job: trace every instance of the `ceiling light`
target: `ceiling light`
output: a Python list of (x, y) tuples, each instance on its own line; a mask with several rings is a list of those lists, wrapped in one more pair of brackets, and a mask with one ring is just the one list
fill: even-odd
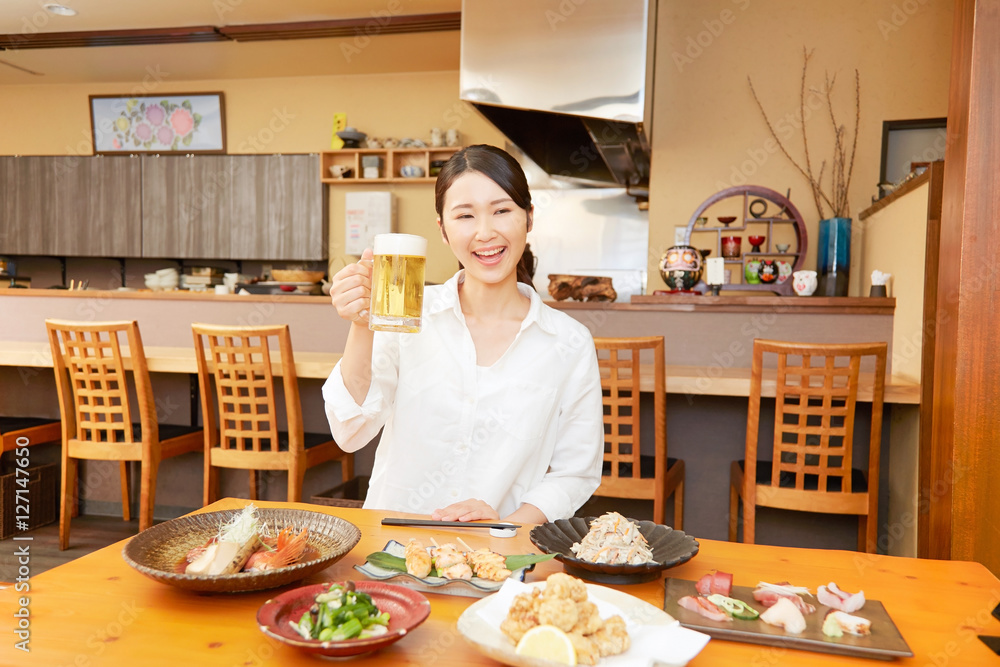
[(73, 16), (77, 15), (76, 10), (70, 8), (60, 4), (52, 3), (47, 3), (42, 7), (51, 14), (63, 16)]

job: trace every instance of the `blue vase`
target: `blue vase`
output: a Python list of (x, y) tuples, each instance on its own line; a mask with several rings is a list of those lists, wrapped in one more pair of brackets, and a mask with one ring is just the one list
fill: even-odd
[(849, 291), (851, 218), (836, 217), (819, 221), (819, 238), (817, 252), (818, 289), (815, 294), (821, 296), (847, 296)]

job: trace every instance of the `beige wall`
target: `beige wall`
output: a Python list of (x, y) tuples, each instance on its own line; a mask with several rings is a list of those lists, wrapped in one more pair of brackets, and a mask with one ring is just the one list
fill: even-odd
[[(805, 268), (815, 268), (815, 244), (819, 217), (805, 180), (769, 141), (769, 134), (749, 91), (747, 76), (751, 77), (772, 121), (783, 118), (793, 119), (798, 109), (803, 46), (814, 50), (807, 82), (819, 88), (827, 71), (838, 76), (833, 95), (837, 120), (853, 126), (853, 71), (859, 69), (861, 82), (861, 123), (850, 195), (850, 212), (855, 219), (852, 243), (852, 294), (867, 293), (868, 281), (856, 266), (864, 231), (855, 216), (870, 204), (878, 183), (882, 120), (946, 116), (947, 111), (952, 3), (948, 0), (839, 0), (835, 2), (788, 0), (661, 0), (657, 54), (650, 223), (649, 289), (663, 289), (655, 264), (663, 250), (673, 244), (673, 226), (685, 224), (698, 205), (713, 193), (732, 185), (759, 184), (784, 194), (791, 187), (791, 198), (806, 220), (810, 242)], [(832, 152), (832, 130), (825, 106), (806, 117), (814, 168)], [(802, 157), (801, 133), (797, 131), (788, 143), (792, 156)]]
[(923, 306), (925, 265), (924, 261), (926, 240), (929, 185), (924, 184), (865, 219), (866, 244), (859, 260), (862, 284), (866, 289), (870, 282), (871, 270), (878, 270), (892, 274), (888, 295), (896, 298), (896, 308), (894, 316), (892, 370), (894, 375), (920, 383), (923, 330)]
[[(746, 77), (751, 75), (772, 119), (791, 117), (797, 109), (802, 45), (815, 50), (808, 81), (819, 86), (826, 71), (839, 75), (834, 97), (838, 119), (850, 122), (853, 106), (851, 81), (855, 67), (861, 74), (861, 125), (850, 200), (853, 216), (869, 204), (878, 179), (882, 120), (946, 115), (952, 3), (948, 0), (840, 0), (836, 3), (788, 0), (659, 0), (652, 176), (650, 210), (649, 291), (664, 287), (655, 266), (662, 251), (673, 243), (674, 226), (684, 224), (702, 200), (726, 186), (747, 182), (786, 192), (804, 215), (811, 240), (805, 266), (814, 267), (818, 215), (802, 176), (768, 142), (769, 136), (749, 93)], [(440, 72), (185, 81), (164, 81), (157, 91), (221, 90), (225, 92), (229, 152), (316, 152), (329, 146), (332, 113), (344, 110), (350, 123), (373, 135), (425, 136), (431, 126), (458, 126), (465, 142), (501, 143), (503, 138), (457, 98), (458, 74), (454, 70)], [(0, 87), (0, 154), (90, 154), (88, 95), (128, 91), (132, 84), (97, 83)], [(407, 184), (389, 188), (398, 194), (399, 229), (431, 238), (428, 279), (438, 281), (448, 276), (455, 267), (451, 254), (437, 240), (430, 187)], [(330, 257), (332, 270), (353, 258), (343, 256), (343, 191), (336, 188), (331, 197)], [(807, 118), (814, 162), (830, 154), (832, 138), (827, 117), (818, 111)], [(853, 294), (867, 290), (867, 281), (856, 267), (852, 272)], [(863, 237), (862, 225), (855, 221), (855, 264)], [(792, 155), (802, 155), (798, 134), (789, 140)], [(292, 61), (287, 70), (299, 71)]]
[[(468, 106), (458, 100), (458, 75), (457, 71), (423, 73), (215, 80), (162, 83), (156, 92), (221, 91), (225, 93), (228, 153), (307, 153), (330, 149), (333, 113), (346, 112), (348, 123), (373, 136), (415, 137), (428, 139), (430, 127), (458, 128), (463, 143), (502, 143), (503, 137)], [(127, 86), (105, 83), (0, 87), (0, 99), (17, 101), (13, 104), (0, 104), (0, 144), (0, 154), (58, 155), (63, 154), (92, 154), (88, 95), (121, 93)], [(428, 279), (441, 283), (457, 269), (455, 260), (436, 232), (432, 185), (379, 185), (354, 188), (387, 189), (396, 193), (399, 231), (424, 235), (430, 239)], [(330, 187), (330, 264), (332, 272), (354, 257), (344, 255), (344, 196), (347, 186)]]

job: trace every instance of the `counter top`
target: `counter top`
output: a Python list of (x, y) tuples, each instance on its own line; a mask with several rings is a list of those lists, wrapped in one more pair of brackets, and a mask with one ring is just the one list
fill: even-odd
[(330, 304), (330, 297), (325, 295), (283, 294), (234, 294), (218, 295), (213, 292), (196, 292), (187, 290), (155, 291), (145, 289), (139, 290), (80, 290), (16, 288), (0, 290), (0, 296), (65, 297), (88, 299), (129, 299), (152, 300), (191, 300), (202, 301), (221, 300), (243, 302), (268, 302)]
[(718, 296), (690, 294), (667, 294), (663, 295), (633, 295), (630, 302), (604, 302), (546, 301), (548, 305), (561, 310), (600, 310), (645, 311), (758, 313), (763, 312), (818, 314), (864, 314), (893, 315), (895, 308), (895, 298), (855, 297), (790, 297), (771, 295)]

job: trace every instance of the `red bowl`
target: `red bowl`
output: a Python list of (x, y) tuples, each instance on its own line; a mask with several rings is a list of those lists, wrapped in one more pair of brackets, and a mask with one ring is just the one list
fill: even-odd
[(726, 226), (727, 226), (736, 220), (736, 216), (721, 216), (717, 218), (719, 222)]
[(759, 246), (763, 244), (765, 240), (766, 236), (761, 236), (751, 236), (747, 237), (749, 242), (753, 246)]
[(379, 610), (391, 614), (387, 633), (374, 637), (333, 642), (305, 639), (287, 624), (292, 620), (297, 621), (312, 605), (316, 596), (329, 590), (330, 583), (315, 584), (290, 590), (266, 602), (258, 611), (257, 619), (260, 630), (270, 637), (306, 652), (329, 657), (349, 657), (372, 652), (398, 641), (428, 618), (430, 611), (430, 602), (421, 593), (405, 587), (376, 581), (355, 581), (355, 590), (369, 594)]

